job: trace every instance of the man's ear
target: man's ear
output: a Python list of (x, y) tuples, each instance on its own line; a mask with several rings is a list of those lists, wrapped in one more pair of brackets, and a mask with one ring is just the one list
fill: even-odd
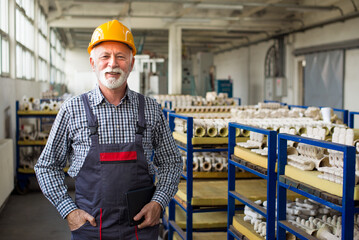
[(134, 66), (135, 58), (133, 55), (132, 58), (131, 68), (130, 73), (132, 71)]
[(94, 60), (90, 55), (90, 58), (89, 59), (92, 70), (95, 71), (95, 64)]

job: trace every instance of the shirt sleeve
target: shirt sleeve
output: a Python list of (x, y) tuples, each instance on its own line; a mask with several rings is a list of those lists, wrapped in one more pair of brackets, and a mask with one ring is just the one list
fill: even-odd
[(167, 206), (178, 190), (178, 186), (181, 174), (183, 170), (183, 164), (179, 150), (174, 140), (168, 124), (165, 118), (159, 105), (158, 106), (157, 113), (159, 117), (154, 128), (154, 144), (153, 144), (155, 152), (153, 162), (157, 169), (157, 178), (156, 191), (152, 199), (152, 200), (157, 202), (161, 205), (163, 209)]
[(68, 153), (70, 148), (70, 143), (68, 139), (70, 122), (70, 116), (63, 105), (57, 115), (51, 130), (47, 143), (38, 160), (34, 168), (38, 182), (42, 191), (45, 196), (57, 209), (62, 217), (65, 218), (73, 210), (78, 208), (68, 193), (67, 187), (64, 183), (65, 174), (63, 169), (66, 165)]

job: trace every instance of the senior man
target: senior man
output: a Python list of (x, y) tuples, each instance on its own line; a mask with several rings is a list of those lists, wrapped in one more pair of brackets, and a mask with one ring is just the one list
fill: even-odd
[[(131, 31), (116, 19), (99, 26), (94, 32), (88, 48), (90, 55), (90, 64), (98, 79), (98, 85), (91, 91), (75, 97), (67, 101), (62, 105), (54, 123), (47, 143), (35, 167), (36, 176), (44, 194), (57, 209), (63, 218), (66, 218), (74, 240), (81, 239), (157, 239), (160, 214), (177, 191), (182, 165), (179, 153), (159, 105), (153, 100), (130, 90), (126, 82), (134, 64), (136, 51)], [(152, 186), (156, 167), (157, 175), (156, 189), (151, 199), (134, 218), (135, 220), (145, 219), (139, 226), (129, 226), (126, 193), (132, 190), (141, 189)], [(65, 174), (63, 170), (68, 159), (70, 163), (69, 175), (75, 179), (75, 201), (69, 196), (64, 180)], [(153, 162), (151, 162), (151, 155), (154, 150)]]

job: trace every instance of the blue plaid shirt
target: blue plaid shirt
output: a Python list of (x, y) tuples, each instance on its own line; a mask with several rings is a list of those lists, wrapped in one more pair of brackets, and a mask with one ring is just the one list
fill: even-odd
[[(79, 172), (83, 164), (91, 145), (91, 141), (89, 137), (90, 132), (87, 125), (87, 120), (84, 105), (79, 95), (65, 102), (61, 107), (52, 127), (47, 143), (35, 167), (36, 175), (40, 186), (44, 194), (57, 209), (64, 219), (69, 213), (78, 208), (67, 192), (67, 188), (63, 182), (65, 176), (63, 169), (68, 161), (70, 165), (68, 173), (71, 177), (75, 177)], [(182, 172), (182, 163), (179, 151), (175, 143), (167, 123), (162, 113), (160, 106), (152, 99), (145, 96), (145, 116), (147, 129), (145, 131), (143, 139), (143, 146), (146, 158), (148, 162), (150, 174), (155, 174), (154, 164), (157, 168), (157, 173), (158, 179), (156, 191), (152, 200), (158, 202), (164, 209), (177, 191), (180, 176)], [(107, 144), (133, 142), (135, 139), (136, 124), (138, 119), (138, 99), (137, 94), (128, 88), (124, 97), (118, 106), (114, 106), (106, 100), (97, 85), (95, 89), (87, 93), (91, 107), (98, 120), (99, 144)], [(156, 150), (152, 163), (151, 160), (152, 150)]]

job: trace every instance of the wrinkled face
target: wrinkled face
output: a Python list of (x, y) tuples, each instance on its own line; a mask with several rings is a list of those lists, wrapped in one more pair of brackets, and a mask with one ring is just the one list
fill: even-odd
[(99, 84), (109, 89), (115, 89), (120, 87), (127, 82), (128, 76), (133, 68), (134, 60), (131, 49), (127, 45), (117, 42), (103, 42), (92, 50), (90, 58), (90, 62), (93, 70), (95, 72), (99, 82)]

